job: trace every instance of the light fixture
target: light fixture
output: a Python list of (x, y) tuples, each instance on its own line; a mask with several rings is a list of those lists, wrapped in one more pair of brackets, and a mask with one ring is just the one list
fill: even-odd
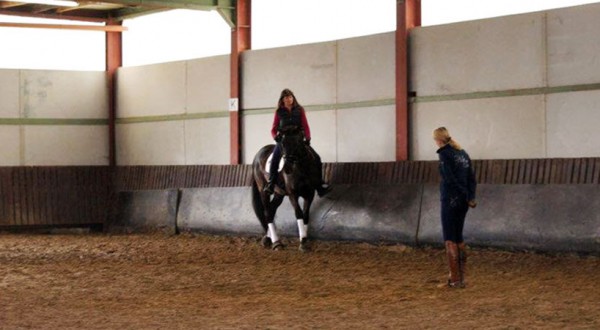
[(78, 2), (74, 1), (62, 0), (20, 0), (22, 1), (17, 1), (20, 2), (49, 5), (60, 6), (71, 7), (75, 7), (79, 5)]

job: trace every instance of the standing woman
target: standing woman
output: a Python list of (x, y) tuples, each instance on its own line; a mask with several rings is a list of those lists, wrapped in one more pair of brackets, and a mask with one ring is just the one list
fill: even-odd
[(450, 135), (448, 130), (444, 127), (439, 127), (433, 131), (433, 137), (439, 149), (437, 151), (439, 158), (439, 169), (442, 179), (440, 187), (441, 201), (441, 215), (443, 234), (450, 272), (448, 282), (448, 286), (452, 288), (465, 288), (464, 280), (467, 260), (466, 248), (463, 238), (463, 230), (465, 218), (469, 207), (476, 207), (475, 195), (476, 191), (476, 181), (470, 157)]

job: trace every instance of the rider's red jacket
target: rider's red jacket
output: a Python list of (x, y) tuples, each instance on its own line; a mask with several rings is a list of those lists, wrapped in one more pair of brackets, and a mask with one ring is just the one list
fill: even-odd
[(305, 139), (310, 141), (311, 135), (310, 128), (306, 116), (304, 108), (299, 106), (291, 110), (284, 107), (277, 109), (274, 118), (271, 131), (272, 137), (275, 138), (281, 125), (284, 126), (291, 124), (301, 126), (304, 132)]

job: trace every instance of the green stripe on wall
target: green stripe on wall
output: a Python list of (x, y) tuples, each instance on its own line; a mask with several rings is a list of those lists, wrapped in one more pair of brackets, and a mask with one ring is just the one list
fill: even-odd
[(433, 102), (450, 101), (463, 100), (508, 97), (521, 96), (538, 95), (562, 93), (583, 91), (600, 90), (600, 83), (596, 83), (592, 84), (585, 84), (549, 87), (530, 88), (522, 89), (495, 91), (488, 91), (467, 93), (443, 95), (423, 96), (417, 96), (412, 99), (412, 103), (420, 103)]
[(42, 118), (41, 118), (0, 118), (0, 125), (16, 125), (33, 126), (37, 125), (50, 126), (95, 126), (108, 125), (108, 119), (83, 119), (79, 118), (73, 119)]
[[(520, 96), (541, 95), (585, 91), (600, 90), (600, 82), (590, 84), (584, 84), (560, 86), (494, 91), (488, 91), (442, 95), (418, 96), (410, 99), (410, 103), (421, 103), (464, 100)], [(46, 118), (0, 118), (0, 125), (34, 125), (57, 126), (89, 126), (108, 125), (108, 119), (68, 119)], [(128, 124), (202, 119), (211, 118), (229, 118), (229, 111), (217, 111), (213, 112), (150, 116), (129, 117), (116, 119), (116, 124)], [(395, 98), (375, 100), (329, 104), (308, 105), (304, 107), (309, 111), (318, 111), (352, 109), (395, 105)], [(254, 108), (244, 109), (239, 113), (243, 115), (273, 114), (274, 107), (268, 108)]]
[[(330, 104), (310, 105), (303, 106), (308, 111), (315, 111), (338, 110), (360, 108), (375, 107), (382, 106), (395, 105), (395, 99), (383, 99), (379, 100), (376, 100), (353, 102)], [(270, 108), (251, 108), (243, 110), (242, 115), (251, 115), (273, 113), (276, 107)]]
[(190, 120), (210, 118), (224, 118), (229, 117), (229, 111), (220, 111), (218, 112), (195, 113), (189, 114), (160, 115), (156, 116), (146, 116), (132, 117), (120, 118), (116, 119), (116, 124), (126, 124), (141, 123), (156, 122), (173, 121)]

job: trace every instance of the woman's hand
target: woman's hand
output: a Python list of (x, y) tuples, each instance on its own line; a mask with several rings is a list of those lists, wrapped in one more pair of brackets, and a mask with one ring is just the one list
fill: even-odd
[(468, 201), (468, 206), (471, 208), (476, 208), (477, 204), (476, 200), (470, 200), (472, 201)]

